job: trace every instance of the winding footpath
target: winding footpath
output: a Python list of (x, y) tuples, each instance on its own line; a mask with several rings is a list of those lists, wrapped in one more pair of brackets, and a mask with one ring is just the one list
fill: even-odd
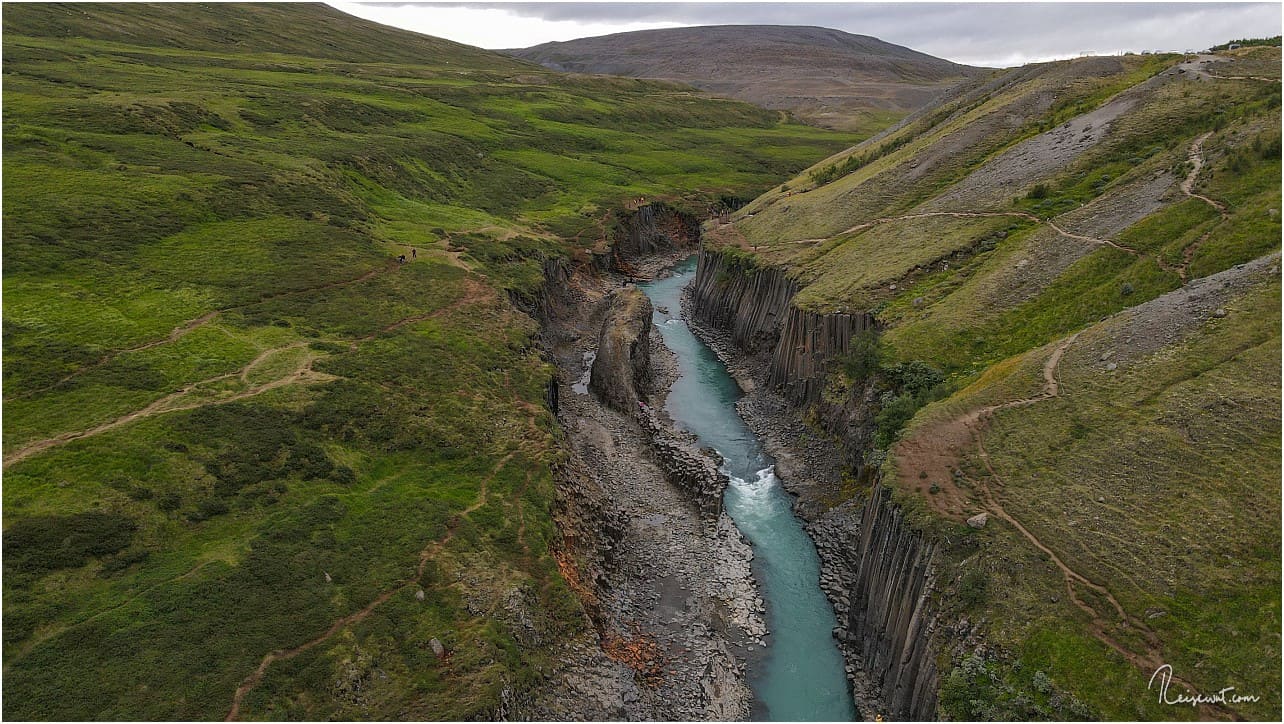
[[(1153, 672), (1165, 663), (1162, 653), (1162, 641), (1143, 621), (1129, 613), (1107, 587), (1092, 580), (1072, 567), (1048, 545), (1005, 508), (991, 483), (1001, 489), (1004, 481), (997, 471), (984, 444), (984, 431), (995, 413), (1002, 410), (1026, 406), (1062, 396), (1057, 371), (1064, 356), (1081, 334), (1077, 333), (1061, 341), (1045, 361), (1043, 369), (1043, 390), (1037, 395), (981, 407), (963, 414), (944, 425), (965, 428), (987, 474), (984, 478), (965, 478), (979, 492), (984, 510), (1011, 525), (1037, 549), (1046, 555), (1062, 574), (1070, 600), (1089, 617), (1089, 632), (1142, 672)], [(1140, 653), (1122, 644), (1112, 632), (1114, 624), (1137, 633), (1144, 643), (1145, 650)], [(1204, 718), (1239, 720), (1238, 715), (1223, 707), (1201, 703), (1200, 711)], [(1104, 614), (1079, 589), (1084, 589), (1107, 603), (1113, 614)], [(1173, 676), (1172, 681), (1192, 691), (1197, 689), (1186, 681)]]
[[(250, 384), (249, 374), (272, 355), (307, 346), (307, 342), (299, 341), (265, 350), (239, 370), (192, 382), (142, 408), (90, 428), (68, 432), (28, 443), (5, 455), (3, 465), (5, 469), (34, 455), (71, 442), (100, 434), (127, 424), (166, 413), (184, 411), (212, 405), (223, 405), (253, 397), (287, 385), (326, 382), (337, 378), (333, 375), (313, 370), (312, 365), (321, 357), (310, 352), (294, 367), (277, 378), (222, 397), (184, 402), (183, 400), (218, 382), (236, 380), (243, 384)], [(427, 313), (409, 316), (356, 339), (348, 340), (349, 348), (354, 350), (362, 343), (414, 323), (436, 318), (469, 305), (481, 303), (491, 296), (489, 288), (470, 278), (464, 282), (464, 294), (448, 305)]]
[(183, 403), (183, 399), (205, 387), (221, 381), (236, 379), (245, 382), (250, 371), (264, 359), (272, 354), (304, 346), (303, 341), (284, 346), (266, 350), (240, 370), (189, 383), (178, 390), (150, 403), (146, 407), (84, 430), (63, 433), (57, 436), (28, 443), (2, 458), (5, 470), (13, 464), (50, 449), (80, 439), (91, 437), (127, 424), (161, 414), (195, 409), (200, 407), (230, 403), (258, 395), (286, 385), (321, 382), (331, 380), (334, 376), (312, 370), (312, 364), (317, 358), (310, 354), (305, 356), (300, 364), (284, 376), (217, 399)]
[[(1018, 218), (1047, 226), (1063, 237), (1099, 246), (1107, 246), (1139, 258), (1149, 258), (1165, 271), (1176, 274), (1183, 283), (1187, 282), (1188, 268), (1195, 252), (1213, 233), (1215, 226), (1182, 250), (1182, 263), (1174, 267), (1157, 254), (1150, 254), (1128, 247), (1108, 238), (1083, 235), (1066, 229), (1051, 218), (1044, 218), (1028, 212), (1018, 211), (938, 211), (914, 213), (888, 217), (881, 217), (852, 226), (828, 237), (797, 240), (791, 243), (817, 245), (827, 243), (865, 231), (876, 226), (900, 222), (932, 218)], [(1216, 210), (1220, 216), (1219, 222), (1229, 219), (1229, 213), (1225, 204), (1193, 191), (1194, 183), (1206, 162), (1202, 152), (1203, 143), (1212, 135), (1211, 130), (1194, 140), (1187, 154), (1192, 168), (1178, 186), (1186, 197), (1201, 200)], [(741, 247), (746, 243), (741, 237)]]
[(383, 592), (362, 609), (335, 620), (324, 633), (304, 643), (289, 649), (272, 651), (264, 655), (258, 666), (236, 689), (225, 722), (238, 720), (244, 697), (261, 682), (268, 669), (274, 662), (290, 659), (323, 643), (347, 627), (362, 621), (394, 595), (416, 583), (424, 574), (427, 565), (440, 550), (452, 540), (459, 525), (464, 519), (487, 503), (489, 483), (512, 459), (516, 453), (510, 452), (502, 458), (481, 482), (476, 500), (466, 508), (455, 514), (447, 524), (448, 529), (445, 535), (428, 543), (419, 553), (415, 574)]
[(311, 287), (266, 295), (253, 302), (216, 309), (177, 326), (164, 337), (134, 346), (109, 351), (96, 361), (79, 368), (48, 385), (5, 398), (5, 402), (32, 397), (57, 388), (88, 372), (103, 367), (122, 355), (146, 350), (174, 342), (212, 322), (223, 313), (250, 308), (269, 301), (361, 283), (398, 268), (396, 262), (389, 262), (383, 266), (370, 270), (355, 278), (330, 282)]

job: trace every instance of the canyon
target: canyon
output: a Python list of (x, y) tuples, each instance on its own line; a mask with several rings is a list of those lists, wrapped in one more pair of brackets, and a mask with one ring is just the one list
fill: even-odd
[[(807, 402), (808, 379), (799, 370), (820, 370), (828, 357), (840, 352), (867, 317), (791, 314), (788, 305), (795, 291), (779, 274), (729, 275), (727, 260), (699, 249), (699, 232), (670, 235), (658, 230), (655, 219), (678, 213), (660, 206), (626, 215), (618, 246), (590, 266), (551, 268), (537, 308), (544, 321), (544, 344), (559, 364), (557, 390), (588, 374), (583, 392), (558, 395), (558, 415), (568, 435), (569, 460), (559, 477), (559, 519), (569, 557), (564, 565), (603, 640), (604, 656), (582, 648), (556, 688), (534, 707), (532, 716), (570, 713), (591, 687), (602, 687), (594, 700), (610, 699), (600, 715), (638, 718), (756, 714), (747, 681), (762, 668), (771, 617), (747, 562), (755, 556), (722, 507), (729, 479), (712, 447), (704, 448), (670, 416), (666, 399), (677, 377), (673, 355), (652, 323), (653, 306), (631, 280), (668, 278), (680, 258), (695, 254), (699, 266), (680, 276), (682, 309), (664, 308), (669, 324), (685, 319), (753, 391), (736, 405), (779, 463), (771, 467), (788, 493), (784, 506), (799, 514), (820, 558), (818, 580), (838, 618), (832, 635), (841, 652), (850, 696), (861, 716), (928, 719), (935, 716), (937, 675), (933, 649), (932, 546), (906, 524), (897, 507), (880, 492), (828, 511), (816, 502), (833, 487), (841, 452), (831, 443), (820, 449), (779, 433), (798, 426), (793, 406)], [(649, 542), (657, 517), (668, 525), (667, 537), (689, 528), (688, 541), (662, 549)], [(711, 590), (673, 590), (676, 567), (687, 586), (708, 578), (720, 581), (721, 604), (710, 608)], [(650, 653), (641, 657), (612, 655), (621, 640)], [(652, 687), (646, 695), (625, 672), (630, 668)], [(718, 562), (739, 557), (738, 580)], [(809, 343), (789, 355), (780, 349), (801, 338)], [(711, 692), (737, 691), (734, 706)], [(690, 569), (713, 561), (715, 574)], [(673, 710), (663, 702), (686, 701), (686, 709)], [(674, 599), (687, 597), (676, 619)], [(714, 644), (702, 636), (724, 631)], [(651, 568), (633, 562), (650, 556)], [(693, 665), (696, 677), (681, 677)], [(773, 414), (752, 414), (770, 406)]]
[[(791, 81), (825, 58), (873, 63), (895, 104), (836, 111), (822, 86), (796, 87), (799, 116), (654, 80), (561, 73), (513, 57), (375, 25), (311, 5), (24, 4), (5, 8), (4, 716), (15, 719), (594, 720), (892, 719), (1021, 720), (1279, 719), (1280, 59), (1277, 40), (1203, 53), (1085, 57), (1002, 70), (967, 69), (876, 41), (817, 28), (700, 29), (633, 36), (638, 41), (725, 37), (730, 53), (760, 43), (765, 79)], [(1147, 686), (1158, 669), (1187, 691), (1237, 690), (1258, 698), (1174, 708)], [(691, 64), (669, 45), (667, 70)]]

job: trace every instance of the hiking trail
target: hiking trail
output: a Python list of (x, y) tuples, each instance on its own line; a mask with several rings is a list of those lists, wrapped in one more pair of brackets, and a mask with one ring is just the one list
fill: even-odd
[(343, 629), (365, 619), (377, 608), (397, 593), (412, 585), (422, 577), (428, 563), (435, 553), (451, 541), (461, 520), (482, 507), (487, 502), (489, 483), (517, 453), (510, 452), (498, 461), (487, 477), (482, 479), (476, 501), (450, 518), (447, 524), (447, 532), (443, 537), (430, 542), (420, 551), (414, 575), (382, 593), (362, 609), (335, 620), (327, 630), (319, 636), (289, 649), (272, 651), (265, 655), (256, 669), (235, 689), (230, 710), (224, 721), (234, 721), (238, 718), (244, 697), (259, 684), (273, 662), (292, 658), (326, 641)]

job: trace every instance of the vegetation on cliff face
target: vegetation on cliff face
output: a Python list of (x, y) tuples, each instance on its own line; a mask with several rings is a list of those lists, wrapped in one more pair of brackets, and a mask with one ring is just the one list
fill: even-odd
[(376, 26), (315, 6), (22, 5), (4, 8), (4, 181), (4, 652), (6, 717), (70, 719), (361, 718), (487, 718), (540, 678), (557, 643), (584, 632), (579, 604), (554, 565), (552, 464), (558, 457), (554, 418), (540, 403), (551, 371), (532, 347), (534, 321), (513, 309), (506, 292), (530, 295), (541, 281), (542, 260), (603, 244), (610, 234), (611, 210), (639, 197), (689, 199), (749, 196), (854, 140), (852, 136), (778, 122), (778, 114), (740, 103), (700, 99), (672, 86), (624, 79), (570, 78), (495, 54)]
[[(753, 202), (706, 238), (759, 265), (784, 269), (801, 288), (793, 304), (815, 312), (874, 313), (881, 335), (832, 363), (824, 403), (868, 390), (859, 380), (880, 377), (878, 453), (870, 456), (916, 524), (940, 541), (942, 591), (937, 603), (951, 625), (967, 618), (995, 648), (977, 655), (962, 634), (944, 649), (941, 713), (955, 718), (1184, 718), (1228, 713), (1161, 704), (1149, 678), (1161, 662), (1173, 665), (1173, 697), (1187, 686), (1209, 695), (1227, 686), (1262, 699), (1229, 704), (1240, 717), (1279, 717), (1279, 436), (1280, 50), (1264, 45), (1200, 57), (1150, 56), (1081, 59), (1014, 69), (962, 88), (883, 137), (838, 154)], [(948, 398), (895, 394), (890, 374), (897, 364), (939, 370)], [(980, 530), (963, 523), (981, 511), (990, 517)], [(898, 436), (894, 424), (913, 414)]]

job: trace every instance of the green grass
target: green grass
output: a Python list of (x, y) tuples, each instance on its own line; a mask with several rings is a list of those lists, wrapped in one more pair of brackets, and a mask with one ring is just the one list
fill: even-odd
[[(1269, 692), (1278, 677), (1277, 642), (1268, 632), (1278, 627), (1279, 549), (1278, 498), (1264, 482), (1275, 478), (1279, 459), (1279, 289), (1277, 282), (1252, 289), (1233, 304), (1234, 318), (1209, 322), (1184, 339), (1140, 360), (1122, 360), (1119, 374), (1106, 374), (1096, 351), (1126, 348), (1119, 325), (1091, 328), (1075, 345), (1060, 369), (1066, 396), (998, 417), (986, 440), (1003, 482), (1005, 506), (1070, 564), (1093, 580), (1105, 581), (1128, 610), (1154, 627), (1165, 643), (1163, 659), (1207, 691), (1234, 684), (1244, 693)], [(1269, 718), (1280, 702), (1268, 694), (1262, 704), (1242, 711)], [(1077, 676), (1088, 682), (1097, 674), (1086, 666)]]
[[(779, 114), (740, 103), (693, 97), (680, 87), (637, 80), (563, 76), (496, 54), (380, 27), (312, 6), (169, 7), (32, 5), (5, 11), (4, 268), (5, 452), (123, 418), (167, 397), (170, 407), (5, 465), (5, 715), (12, 718), (215, 719), (227, 715), (234, 691), (268, 653), (313, 640), (338, 621), (405, 584), (370, 615), (296, 657), (276, 662), (243, 701), (243, 718), (492, 718), (504, 687), (523, 692), (537, 685), (557, 644), (588, 633), (580, 606), (553, 564), (553, 462), (560, 456), (556, 423), (541, 401), (551, 370), (532, 343), (537, 325), (508, 301), (538, 293), (544, 260), (594, 245), (621, 203), (641, 195), (698, 209), (725, 196), (749, 197), (864, 136), (781, 122)], [(497, 602), (519, 598), (536, 636)], [(39, 563), (28, 554), (56, 537), (58, 555)], [(442, 640), (452, 655), (438, 661), (427, 644)], [(415, 569), (425, 549), (430, 555), (422, 578)]]

